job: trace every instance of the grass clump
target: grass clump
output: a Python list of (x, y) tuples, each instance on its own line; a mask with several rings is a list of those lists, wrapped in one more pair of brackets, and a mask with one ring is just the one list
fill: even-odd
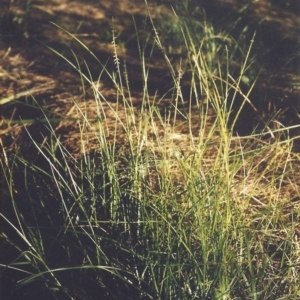
[[(73, 122), (62, 120), (60, 128), (72, 129), (69, 140), (65, 141), (51, 123), (47, 125), (50, 135), (42, 144), (32, 140), (39, 153), (41, 163), (33, 163), (20, 156), (3, 153), (2, 168), (6, 187), (4, 197), (5, 209), (1, 214), (3, 225), (2, 239), (5, 258), (1, 266), (1, 280), (14, 289), (6, 292), (7, 299), (31, 299), (40, 294), (46, 299), (90, 299), (100, 296), (104, 299), (295, 299), (300, 296), (299, 285), (299, 242), (297, 238), (299, 206), (291, 204), (291, 190), (298, 188), (299, 155), (292, 153), (292, 139), (281, 139), (281, 134), (288, 132), (288, 128), (272, 130), (272, 121), (261, 132), (242, 137), (233, 134), (233, 128), (240, 110), (232, 116), (235, 101), (240, 101), (239, 108), (248, 102), (250, 90), (243, 93), (240, 86), (248, 66), (250, 49), (245, 53), (239, 75), (234, 79), (230, 74), (228, 49), (223, 43), (230, 38), (210, 34), (214, 31), (209, 23), (196, 43), (190, 27), (181, 27), (185, 46), (190, 86), (187, 95), (183, 94), (181, 87), (183, 75), (180, 65), (175, 67), (164, 51), (164, 47), (153, 23), (155, 47), (161, 48), (173, 79), (172, 97), (151, 95), (148, 89), (148, 72), (142, 47), (139, 46), (143, 87), (139, 109), (134, 104), (128, 73), (120, 64), (114, 39), (116, 74), (109, 73), (103, 64), (103, 73), (107, 73), (114, 86), (115, 102), (111, 102), (99, 89), (100, 81), (93, 81), (89, 73), (85, 74), (79, 64), (70, 64), (79, 72), (82, 79), (94, 92), (93, 104), (74, 101), (72, 112)], [(81, 152), (71, 151), (75, 147)]]

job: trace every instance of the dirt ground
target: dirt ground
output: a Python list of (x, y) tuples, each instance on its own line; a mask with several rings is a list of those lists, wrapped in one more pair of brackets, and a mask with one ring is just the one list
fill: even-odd
[[(30, 145), (24, 126), (20, 126), (20, 119), (28, 127), (33, 137), (38, 140), (44, 139), (46, 132), (40, 120), (44, 117), (38, 106), (43, 108), (48, 118), (53, 120), (53, 127), (57, 126), (75, 148), (78, 141), (73, 136), (71, 127), (55, 121), (65, 116), (70, 116), (74, 110), (74, 99), (83, 105), (87, 103), (92, 112), (94, 103), (92, 91), (88, 85), (84, 91), (79, 74), (68, 63), (48, 48), (50, 47), (74, 63), (77, 64), (71, 49), (75, 53), (81, 68), (93, 81), (97, 81), (101, 72), (101, 66), (89, 52), (55, 24), (59, 25), (82, 41), (109, 70), (115, 70), (112, 40), (112, 27), (115, 31), (121, 65), (126, 60), (134, 106), (140, 106), (143, 86), (135, 28), (133, 17), (136, 23), (141, 40), (152, 34), (150, 27), (145, 25), (148, 10), (143, 0), (113, 0), (109, 1), (95, 0), (83, 1), (59, 0), (40, 1), (2, 0), (0, 15), (0, 81), (1, 137), (3, 145), (8, 149), (15, 145), (24, 150)], [(218, 28), (223, 28), (237, 38), (241, 33), (243, 28), (247, 26), (249, 34), (256, 32), (254, 50), (257, 57), (254, 67), (261, 70), (261, 75), (255, 89), (251, 94), (251, 99), (259, 112), (266, 120), (277, 111), (277, 120), (286, 126), (299, 124), (300, 99), (299, 70), (300, 37), (299, 32), (300, 17), (298, 5), (288, 6), (282, 1), (249, 1), (249, 6), (245, 6), (245, 1), (229, 0), (203, 1), (190, 1), (191, 11), (196, 10), (197, 4), (205, 8), (209, 20)], [(147, 63), (150, 68), (148, 87), (151, 95), (164, 95), (173, 84), (166, 64), (159, 50)], [(171, 7), (174, 1), (157, 1), (148, 1), (149, 10), (153, 18), (158, 21), (173, 15)], [(249, 106), (243, 112), (235, 130), (240, 134), (247, 133), (254, 125), (251, 121), (256, 113)], [(114, 105), (116, 94), (107, 75), (101, 74), (101, 87), (103, 95)], [(170, 54), (171, 60), (175, 62), (179, 54)], [(299, 131), (293, 130), (292, 135), (299, 135)], [(182, 133), (187, 130), (181, 126)], [(237, 25), (231, 28), (232, 23)]]

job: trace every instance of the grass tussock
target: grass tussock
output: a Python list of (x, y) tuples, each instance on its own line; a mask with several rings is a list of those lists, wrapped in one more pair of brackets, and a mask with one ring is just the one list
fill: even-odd
[(246, 102), (252, 104), (248, 96), (255, 81), (245, 93), (240, 87), (250, 67), (251, 44), (245, 53), (241, 50), (242, 62), (238, 77), (232, 78), (230, 70), (232, 51), (240, 51), (228, 37), (216, 34), (207, 22), (199, 37), (183, 22), (180, 28), (186, 50), (185, 62), (189, 76), (190, 89), (186, 96), (182, 91), (183, 70), (180, 63), (175, 66), (168, 56), (153, 22), (154, 46), (161, 50), (169, 67), (173, 85), (171, 97), (150, 94), (147, 83), (149, 74), (142, 45), (139, 45), (143, 85), (139, 106), (135, 105), (135, 96), (131, 94), (130, 77), (118, 58), (116, 41), (113, 37), (115, 72), (111, 73), (99, 62), (103, 72), (110, 77), (113, 87), (107, 94), (101, 86), (101, 74), (97, 82), (81, 70), (80, 65), (69, 61), (82, 78), (83, 88), (88, 84), (95, 98), (91, 101), (80, 102), (75, 99), (65, 119), (55, 129), (44, 114), (50, 136), (40, 144), (32, 138), (42, 160), (42, 164), (34, 164), (17, 155), (10, 155), (3, 150), (2, 168), (6, 187), (4, 196), (5, 208), (1, 213), (5, 256), (9, 258), (1, 267), (1, 280), (14, 289), (7, 292), (7, 299), (31, 299), (40, 294), (46, 299), (90, 299), (100, 294), (103, 299), (296, 299), (300, 297), (299, 266), (300, 249), (299, 238), (299, 154), (292, 153), (293, 139), (288, 136), (289, 128), (272, 129), (272, 120), (260, 131), (240, 138), (232, 130), (241, 110), (233, 111), (237, 101), (240, 110)]

